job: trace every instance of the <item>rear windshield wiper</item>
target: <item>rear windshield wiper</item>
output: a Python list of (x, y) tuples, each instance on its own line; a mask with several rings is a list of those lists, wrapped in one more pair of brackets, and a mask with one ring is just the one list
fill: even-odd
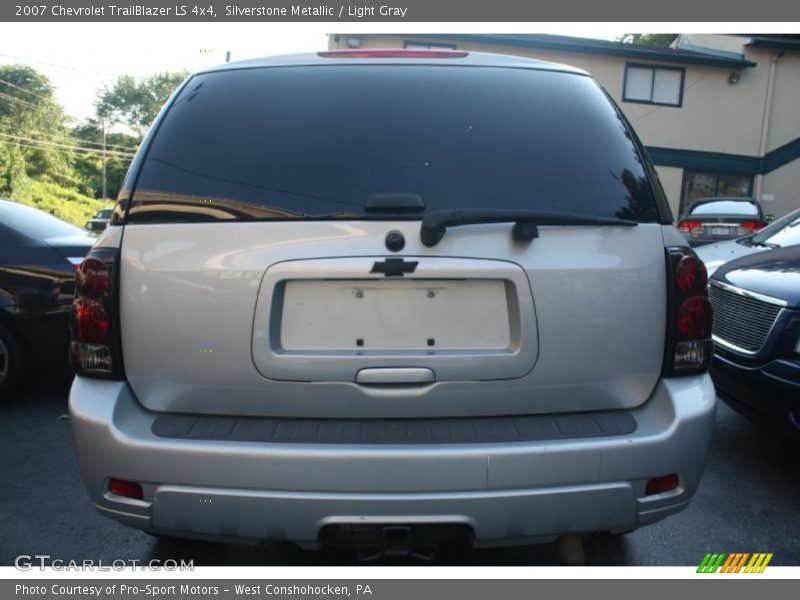
[(638, 222), (610, 217), (600, 217), (576, 214), (512, 209), (454, 209), (428, 212), (423, 218), (420, 233), (422, 243), (428, 247), (433, 247), (442, 239), (448, 227), (472, 224), (489, 223), (514, 223), (512, 238), (519, 242), (529, 242), (538, 237), (538, 225), (616, 226), (636, 226)]

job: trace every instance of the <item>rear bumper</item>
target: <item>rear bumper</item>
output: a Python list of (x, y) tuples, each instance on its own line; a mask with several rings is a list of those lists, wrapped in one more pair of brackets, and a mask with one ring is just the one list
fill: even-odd
[[(166, 534), (215, 539), (284, 539), (315, 546), (322, 528), (329, 524), (452, 523), (470, 526), (477, 545), (520, 540), (548, 541), (566, 533), (630, 530), (656, 521), (685, 507), (700, 482), (710, 444), (716, 397), (708, 375), (660, 381), (649, 402), (632, 411), (638, 429), (630, 435), (528, 442), (431, 444), (339, 444), (277, 443), (161, 438), (150, 430), (158, 414), (141, 408), (126, 383), (76, 378), (70, 396), (70, 413), (82, 475), (93, 502), (105, 514), (131, 526)], [(142, 482), (145, 500), (132, 500), (113, 495), (107, 489), (111, 477)], [(644, 489), (649, 477), (678, 473), (681, 486), (671, 491), (645, 498)]]

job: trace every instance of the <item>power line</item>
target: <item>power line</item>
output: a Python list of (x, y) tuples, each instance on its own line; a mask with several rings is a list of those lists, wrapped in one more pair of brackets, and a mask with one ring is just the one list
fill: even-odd
[(58, 105), (47, 106), (40, 104), (34, 104), (11, 95), (0, 91), (0, 97), (6, 100), (28, 108), (40, 110), (59, 116), (60, 118), (64, 118), (67, 116), (63, 113), (63, 109)]
[[(4, 126), (0, 123), (0, 131), (21, 135), (38, 135), (43, 136), (47, 139), (51, 140), (60, 141), (60, 138), (53, 138), (52, 134), (37, 130), (28, 130), (20, 128)], [(71, 135), (66, 135), (64, 138), (85, 144), (99, 146), (103, 146), (102, 142), (97, 142)], [(115, 144), (106, 144), (106, 148), (116, 148), (122, 151), (129, 151), (135, 153), (138, 147)]]
[[(20, 146), (40, 150), (44, 148), (35, 144), (29, 144), (31, 143), (17, 141), (16, 144)], [(78, 154), (82, 154), (97, 158), (95, 151), (74, 150), (72, 151)], [(130, 160), (130, 159), (119, 157), (114, 156), (110, 156), (109, 159), (116, 160)], [(62, 153), (67, 154), (67, 150), (51, 149), (47, 149), (56, 152), (62, 151)]]
[(99, 149), (82, 147), (70, 144), (66, 144), (21, 136), (0, 132), (0, 136), (17, 141), (25, 142), (28, 144), (36, 144), (39, 148), (50, 147), (93, 153), (101, 156), (106, 155), (111, 157), (120, 158), (132, 159), (135, 154), (115, 151), (108, 151), (104, 152)]
[[(57, 143), (59, 144), (77, 148), (82, 147), (75, 144), (67, 144), (66, 140), (73, 140), (79, 142), (83, 142), (85, 141), (75, 138), (66, 137), (64, 138), (56, 138), (52, 137), (45, 139), (30, 138), (26, 137), (32, 132), (26, 132), (21, 130), (7, 129), (0, 128), (0, 134), (9, 137), (23, 139), (27, 139), (34, 142), (51, 143)], [(136, 152), (128, 152), (116, 150), (107, 150), (110, 153), (133, 156)], [(85, 148), (88, 150), (102, 152), (102, 148)]]
[(0, 98), (4, 99), (11, 102), (24, 106), (28, 108), (34, 108), (32, 109), (40, 108), (34, 104), (20, 99), (12, 95), (7, 94), (3, 92), (0, 92)]
[(99, 75), (109, 77), (115, 77), (116, 75), (109, 73), (82, 68), (64, 65), (43, 61), (32, 59), (28, 59), (4, 53), (0, 53), (1, 56), (15, 60), (20, 62), (38, 64), (72, 71), (88, 73), (88, 74)]
[[(68, 149), (44, 147), (38, 144), (21, 141), (15, 141), (14, 143), (19, 146), (39, 150), (46, 150), (67, 155), (70, 153), (80, 154), (86, 156), (94, 158), (101, 158), (96, 151), (90, 150), (74, 149), (72, 148)], [(112, 155), (113, 156), (108, 156), (108, 160), (130, 161), (131, 158)]]
[[(25, 107), (33, 109), (42, 109), (47, 112), (51, 112), (61, 117), (66, 116), (56, 106), (51, 107), (34, 104), (11, 95), (0, 91), (0, 98)], [(136, 147), (117, 144), (105, 144), (71, 136), (68, 136), (78, 141), (94, 145), (125, 149), (136, 151)], [(0, 83), (5, 83), (23, 91), (28, 91), (19, 87), (0, 79)], [(45, 98), (40, 95), (28, 92), (41, 98)], [(48, 135), (43, 132), (35, 132), (44, 135)]]
[(132, 159), (134, 155), (115, 151), (108, 151), (104, 153), (103, 151), (95, 148), (89, 148), (73, 145), (34, 139), (2, 133), (0, 131), (0, 136), (14, 140), (22, 141), (33, 144), (38, 144), (40, 148), (53, 147), (68, 150), (78, 150), (86, 152), (91, 152), (101, 156), (105, 155), (118, 158)]
[(0, 79), (0, 83), (1, 83), (29, 94), (46, 101), (50, 102), (53, 99), (51, 99), (27, 89), (19, 86), (15, 84), (2, 79)]
[[(112, 73), (77, 67), (55, 63), (34, 59), (30, 59), (4, 53), (0, 53), (0, 57), (4, 57), (23, 63), (28, 63), (41, 65), (77, 72), (101, 76), (108, 78), (118, 78), (120, 73)], [(144, 76), (128, 75), (137, 80), (145, 80), (149, 78), (149, 76)]]

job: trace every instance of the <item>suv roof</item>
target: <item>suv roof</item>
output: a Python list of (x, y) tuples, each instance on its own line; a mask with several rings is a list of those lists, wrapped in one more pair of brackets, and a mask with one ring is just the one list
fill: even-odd
[[(568, 65), (507, 55), (473, 52), (463, 53), (458, 51), (452, 52), (453, 57), (445, 56), (452, 51), (436, 49), (430, 52), (437, 57), (423, 58), (413, 56), (420, 51), (408, 51), (409, 56), (393, 58), (377, 57), (364, 57), (363, 54), (387, 49), (360, 49), (358, 50), (337, 50), (265, 57), (223, 64), (200, 70), (196, 74), (233, 70), (266, 67), (293, 66), (317, 66), (367, 64), (371, 65), (380, 64), (444, 65), (453, 66), (521, 68), (561, 72), (589, 76), (586, 71)], [(322, 56), (326, 52), (334, 53), (339, 56)], [(401, 54), (403, 49), (391, 49)]]

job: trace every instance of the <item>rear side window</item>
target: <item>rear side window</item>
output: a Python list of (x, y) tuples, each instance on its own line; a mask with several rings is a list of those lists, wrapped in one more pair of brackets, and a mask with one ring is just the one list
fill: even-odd
[(658, 221), (656, 205), (637, 147), (614, 107), (594, 81), (582, 75), (524, 69), (445, 66), (336, 65), (259, 68), (211, 73), (194, 77), (182, 91), (163, 120), (143, 162), (127, 219), (131, 222), (213, 220), (338, 219), (377, 218), (363, 209), (367, 197), (384, 193), (419, 194), (427, 211), (460, 208), (514, 208)]

